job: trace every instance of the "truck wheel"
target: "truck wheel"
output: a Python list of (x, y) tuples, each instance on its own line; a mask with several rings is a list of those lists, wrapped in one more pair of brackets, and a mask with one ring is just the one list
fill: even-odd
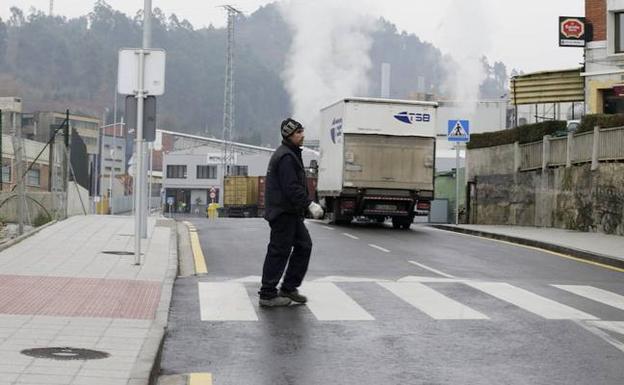
[(411, 226), (411, 223), (407, 222), (406, 222), (401, 225), (401, 228), (405, 230), (409, 230)]
[(394, 229), (400, 229), (401, 227), (401, 223), (400, 218), (394, 218), (393, 216), (392, 221), (392, 225)]

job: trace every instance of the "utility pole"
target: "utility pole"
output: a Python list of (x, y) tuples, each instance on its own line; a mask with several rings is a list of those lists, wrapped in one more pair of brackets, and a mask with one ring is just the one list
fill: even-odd
[(18, 234), (21, 235), (24, 233), (24, 211), (25, 195), (24, 178), (23, 155), (23, 151), (21, 134), (21, 130), (16, 122), (16, 113), (13, 111), (11, 120), (12, 124), (12, 141), (14, 150), (16, 166), (16, 180), (18, 192), (17, 197)]
[(230, 174), (233, 164), (233, 146), (232, 142), (233, 138), (234, 116), (234, 48), (235, 42), (234, 35), (234, 31), (236, 16), (243, 13), (230, 5), (221, 6), (228, 12), (226, 56), (226, 67), (224, 97), (223, 126), (223, 157), (222, 162), (224, 178)]
[(62, 174), (63, 192), (63, 219), (68, 219), (68, 207), (69, 201), (68, 197), (69, 185), (69, 178), (70, 158), (69, 135), (69, 126), (70, 122), (69, 117), (69, 108), (66, 111), (66, 123), (63, 128), (64, 138), (64, 144), (65, 150), (63, 156)]
[(139, 72), (138, 77), (137, 108), (136, 142), (135, 183), (135, 188), (134, 192), (135, 196), (135, 265), (141, 265), (141, 241), (143, 232), (143, 228), (142, 224), (144, 216), (143, 210), (144, 206), (144, 187), (145, 182), (144, 173), (144, 158), (143, 160), (145, 145), (143, 128), (144, 108), (144, 104), (146, 95), (145, 90), (145, 63), (146, 49), (151, 45), (151, 13), (152, 5), (151, 0), (144, 0), (144, 9), (142, 49), (139, 53)]
[(53, 16), (54, 6), (54, 0), (50, 0), (49, 3), (49, 16)]

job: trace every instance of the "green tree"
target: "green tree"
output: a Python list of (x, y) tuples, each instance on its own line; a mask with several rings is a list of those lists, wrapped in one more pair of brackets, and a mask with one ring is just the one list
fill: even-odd
[(4, 64), (7, 51), (8, 36), (8, 32), (6, 24), (3, 21), (1, 17), (0, 20), (0, 64)]

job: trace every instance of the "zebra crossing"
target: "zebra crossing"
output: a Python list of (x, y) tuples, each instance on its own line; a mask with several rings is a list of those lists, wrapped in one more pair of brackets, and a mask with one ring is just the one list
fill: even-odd
[[(555, 300), (505, 282), (488, 282), (460, 279), (410, 276), (394, 281), (352, 277), (328, 277), (305, 282), (300, 289), (308, 298), (307, 309), (319, 321), (376, 321), (375, 314), (368, 303), (365, 307), (349, 295), (339, 284), (357, 283), (373, 287), (399, 299), (431, 319), (438, 320), (489, 320), (493, 317), (482, 309), (477, 310), (450, 297), (437, 290), (430, 283), (442, 283), (466, 289), (473, 289), (506, 304), (548, 320), (601, 321), (599, 317)], [(258, 283), (259, 277), (251, 276), (240, 279), (222, 282), (198, 282), (198, 289), (200, 308), (201, 321), (259, 321), (257, 299), (250, 285), (251, 282)], [(615, 309), (624, 310), (624, 296), (616, 293), (592, 286), (551, 284), (547, 286), (563, 293), (574, 295)]]

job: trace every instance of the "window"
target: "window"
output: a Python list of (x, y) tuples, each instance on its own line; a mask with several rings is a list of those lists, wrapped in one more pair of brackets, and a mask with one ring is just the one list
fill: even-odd
[(624, 12), (614, 12), (615, 22), (615, 53), (624, 53)]
[(167, 168), (167, 178), (178, 179), (183, 179), (187, 177), (187, 169), (186, 165), (168, 165)]
[(232, 176), (248, 176), (248, 166), (238, 166), (234, 165), (236, 166), (232, 166), (230, 174)]
[(6, 163), (8, 164), (3, 164), (2, 169), (2, 182), (5, 183), (10, 183), (11, 181), (11, 167), (10, 163)]
[(28, 171), (27, 178), (27, 182), (26, 180), (27, 185), (36, 187), (40, 187), (40, 170), (36, 169), (32, 169)]
[(197, 167), (197, 179), (217, 179), (217, 166), (199, 165)]

